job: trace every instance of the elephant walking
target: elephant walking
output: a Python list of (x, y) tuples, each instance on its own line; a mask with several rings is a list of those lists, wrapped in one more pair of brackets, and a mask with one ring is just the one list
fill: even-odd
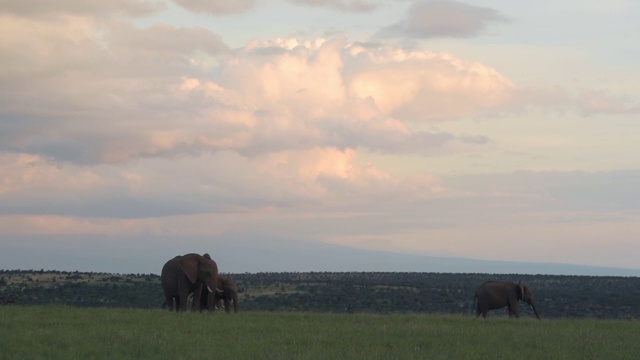
[[(190, 293), (194, 293), (193, 304), (193, 310), (197, 312), (200, 308), (200, 301), (202, 292), (209, 293), (215, 292), (218, 275), (218, 268), (216, 262), (210, 258), (207, 253), (205, 256), (193, 253), (175, 257), (166, 262), (162, 269), (161, 276), (161, 281), (166, 303), (170, 311), (186, 311), (187, 307), (187, 300)], [(213, 297), (211, 297), (211, 304), (206, 305), (213, 306)]]
[(497, 309), (507, 306), (509, 316), (519, 317), (519, 310), (518, 301), (522, 300), (529, 304), (529, 305), (534, 312), (536, 317), (540, 319), (531, 289), (522, 282), (516, 283), (509, 282), (487, 281), (476, 290), (474, 298), (474, 302), (476, 305), (476, 316), (481, 316), (486, 317), (488, 310)]
[[(217, 290), (213, 297), (213, 302), (214, 306), (218, 305), (221, 300), (226, 313), (230, 313), (231, 309), (230, 304), (231, 300), (233, 303), (233, 308), (234, 312), (238, 313), (238, 292), (237, 285), (231, 276), (218, 276), (217, 281)], [(202, 292), (201, 297), (201, 304), (207, 304), (204, 308), (213, 311), (218, 307), (212, 307), (208, 306), (210, 296), (211, 294), (206, 292)]]

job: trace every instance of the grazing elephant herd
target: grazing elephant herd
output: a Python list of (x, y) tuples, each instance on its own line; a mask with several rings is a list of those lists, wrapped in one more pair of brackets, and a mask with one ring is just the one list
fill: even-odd
[[(189, 253), (181, 256), (177, 256), (166, 262), (162, 269), (161, 276), (161, 282), (165, 298), (165, 302), (170, 311), (186, 311), (189, 297), (193, 293), (192, 311), (215, 310), (224, 305), (225, 312), (230, 313), (230, 303), (233, 302), (234, 313), (238, 311), (238, 303), (237, 286), (232, 278), (219, 275), (216, 262), (207, 254), (201, 255), (194, 253)], [(509, 317), (514, 316), (518, 318), (520, 314), (518, 303), (521, 299), (528, 304), (534, 312), (535, 316), (540, 319), (535, 301), (531, 289), (522, 282), (516, 283), (509, 282), (487, 281), (476, 290), (474, 297), (474, 303), (476, 315), (486, 317), (489, 310), (507, 307)]]
[(186, 311), (189, 297), (193, 293), (192, 311), (213, 311), (224, 305), (225, 312), (229, 313), (231, 308), (229, 303), (233, 302), (234, 313), (238, 311), (237, 285), (232, 278), (219, 275), (217, 264), (208, 254), (201, 255), (194, 253), (177, 256), (167, 261), (161, 270), (161, 282), (165, 298), (165, 303), (170, 311)]

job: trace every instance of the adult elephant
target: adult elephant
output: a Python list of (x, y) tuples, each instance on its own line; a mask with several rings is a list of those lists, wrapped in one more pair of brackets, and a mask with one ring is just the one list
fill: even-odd
[(230, 305), (233, 301), (233, 308), (234, 312), (238, 313), (238, 292), (236, 283), (231, 276), (218, 276), (217, 287), (218, 291), (213, 295), (214, 300), (213, 301), (214, 307), (208, 306), (209, 299), (212, 298), (212, 293), (202, 292), (201, 297), (201, 304), (207, 304), (206, 309), (213, 311), (218, 307), (215, 307), (220, 302), (222, 302), (226, 313), (230, 313), (231, 309)]
[(531, 289), (522, 282), (516, 283), (509, 282), (487, 281), (476, 290), (474, 298), (474, 302), (476, 305), (476, 315), (486, 317), (488, 310), (497, 309), (507, 306), (509, 316), (519, 317), (519, 310), (518, 301), (522, 300), (529, 304), (538, 319), (540, 319)]
[[(197, 312), (200, 308), (200, 301), (202, 292), (211, 293), (215, 290), (218, 276), (218, 268), (216, 262), (209, 257), (208, 254), (202, 255), (190, 253), (181, 256), (177, 256), (166, 262), (162, 269), (161, 276), (161, 281), (166, 303), (170, 311), (174, 311), (174, 299), (176, 311), (186, 311), (187, 307), (187, 300), (190, 293), (194, 293), (193, 302), (193, 310)], [(213, 306), (213, 297), (211, 297), (211, 303), (206, 305)]]

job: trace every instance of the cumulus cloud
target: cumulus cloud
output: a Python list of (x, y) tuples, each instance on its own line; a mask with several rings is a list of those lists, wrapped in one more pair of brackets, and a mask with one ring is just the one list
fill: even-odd
[[(88, 15), (70, 15), (41, 18), (5, 13), (0, 34), (0, 164), (0, 198), (9, 214), (61, 217), (127, 218), (220, 212), (231, 206), (292, 206), (296, 204), (338, 204), (344, 201), (368, 203), (372, 193), (378, 199), (414, 198), (414, 192), (428, 197), (446, 190), (437, 179), (425, 173), (416, 178), (398, 177), (363, 159), (362, 153), (408, 154), (429, 155), (486, 145), (490, 139), (480, 134), (461, 134), (413, 125), (472, 116), (510, 103), (515, 86), (505, 77), (487, 65), (461, 60), (449, 54), (405, 49), (395, 46), (352, 43), (343, 38), (301, 40), (295, 38), (255, 41), (232, 51), (216, 33), (202, 28), (184, 28), (162, 23), (142, 28), (124, 18), (99, 21)], [(175, 174), (193, 174), (186, 178)]]
[[(2, 150), (34, 153), (76, 163), (117, 163), (148, 156), (174, 156), (181, 153), (230, 150), (249, 156), (272, 152), (306, 150), (319, 147), (345, 149), (362, 147), (371, 151), (429, 153), (452, 141), (481, 145), (485, 140), (443, 132), (412, 130), (410, 123), (464, 117), (509, 103), (514, 84), (493, 69), (478, 63), (466, 62), (447, 54), (405, 50), (391, 46), (368, 47), (341, 39), (302, 41), (291, 39), (252, 43), (231, 53), (219, 37), (208, 30), (178, 28), (161, 24), (141, 29), (127, 23), (113, 22), (99, 36), (94, 23), (87, 19), (73, 24), (53, 22), (34, 29), (17, 20), (6, 24), (22, 30), (20, 39), (4, 49), (5, 77), (12, 86), (3, 87), (3, 107), (8, 118), (3, 123)], [(40, 43), (42, 47), (21, 49), (22, 41)], [(58, 47), (67, 47), (59, 54)]]
[(478, 36), (484, 31), (490, 23), (507, 21), (506, 17), (494, 9), (475, 6), (452, 0), (432, 0), (430, 1), (416, 1), (407, 12), (407, 17), (400, 21), (383, 29), (379, 35), (387, 37), (406, 36), (413, 38), (423, 39), (444, 37), (463, 38)]
[(371, 11), (375, 9), (377, 5), (374, 1), (358, 0), (288, 0), (294, 4), (307, 5), (317, 7), (327, 7), (334, 8), (340, 10), (352, 12), (367, 12)]
[(235, 13), (241, 13), (249, 11), (256, 7), (260, 0), (236, 0), (232, 1), (222, 0), (172, 0), (173, 2), (182, 7), (193, 12), (210, 14), (213, 15), (219, 15)]
[(462, 117), (482, 110), (500, 107), (511, 102), (516, 86), (508, 79), (492, 68), (479, 63), (463, 61), (447, 53), (435, 53), (423, 51), (404, 51), (391, 47), (371, 49), (355, 46), (351, 50), (358, 67), (363, 69), (355, 73), (350, 82), (350, 91), (360, 98), (372, 98), (383, 112), (393, 114), (402, 118), (414, 121), (424, 121)]

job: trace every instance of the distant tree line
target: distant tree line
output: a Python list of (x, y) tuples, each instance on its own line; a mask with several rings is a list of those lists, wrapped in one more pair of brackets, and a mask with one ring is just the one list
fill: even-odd
[[(486, 280), (523, 281), (533, 290), (542, 318), (580, 318), (584, 317), (621, 319), (640, 318), (640, 277), (615, 277), (497, 274), (480, 274), (377, 272), (322, 272), (292, 273), (256, 273), (230, 274), (238, 284), (241, 310), (264, 311), (343, 312), (349, 307), (351, 312), (381, 313), (438, 313), (473, 314), (473, 296), (476, 288)], [(163, 296), (158, 274), (121, 274), (38, 271), (0, 270), (0, 293), (5, 298), (12, 297), (18, 305), (64, 304), (72, 306), (89, 307), (161, 308)], [(522, 316), (533, 316), (529, 308), (521, 304)], [(506, 311), (491, 311), (489, 316), (506, 316)]]

